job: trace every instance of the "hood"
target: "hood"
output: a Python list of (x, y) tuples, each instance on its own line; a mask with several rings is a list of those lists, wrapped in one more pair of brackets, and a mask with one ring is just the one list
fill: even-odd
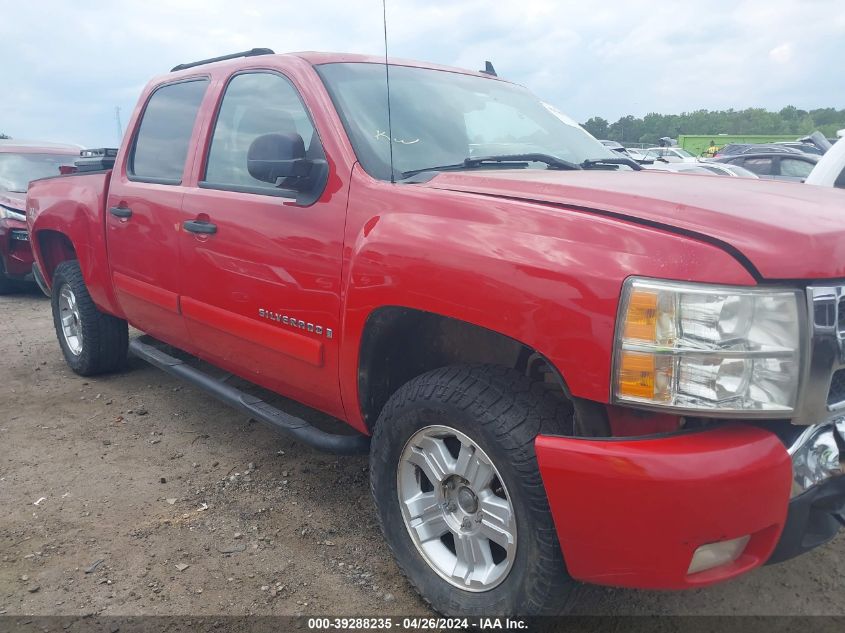
[(0, 205), (25, 213), (25, 208), (26, 194), (0, 189)]
[(497, 170), (493, 171), (443, 172), (422, 186), (432, 188), (523, 200), (577, 210), (621, 217), (628, 220), (667, 228), (718, 244), (740, 260), (757, 278), (774, 280), (845, 278), (845, 192), (795, 183), (653, 171), (627, 172), (601, 171)]

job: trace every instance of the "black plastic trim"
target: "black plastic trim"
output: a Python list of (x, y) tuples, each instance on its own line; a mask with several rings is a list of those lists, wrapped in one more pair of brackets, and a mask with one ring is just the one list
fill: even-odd
[(168, 354), (155, 346), (156, 341), (147, 335), (132, 340), (129, 345), (129, 350), (132, 354), (174, 376), (188, 382), (227, 404), (276, 429), (287, 433), (300, 442), (329, 453), (344, 455), (365, 454), (369, 452), (370, 437), (362, 434), (344, 435), (328, 433), (313, 426), (305, 420), (288, 414), (258, 398), (214, 378), (206, 373), (187, 364), (182, 360)]
[(828, 542), (835, 537), (845, 523), (845, 475), (837, 475), (807, 490), (790, 501), (786, 521), (776, 548), (766, 564), (772, 564), (782, 562), (804, 553)]
[(229, 60), (244, 57), (248, 57), (264, 55), (271, 55), (276, 53), (272, 49), (266, 48), (254, 48), (249, 50), (225, 55), (192, 62), (179, 64), (173, 67), (170, 72), (175, 72), (198, 66), (216, 62)]
[(291, 199), (297, 199), (297, 192), (293, 190), (274, 188), (272, 186), (266, 187), (243, 185), (230, 185), (214, 183), (207, 181), (198, 181), (198, 188), (225, 191), (229, 191), (237, 193), (244, 193), (262, 195)]
[(51, 298), (51, 293), (47, 285), (39, 266), (37, 261), (33, 262), (32, 272), (34, 280), (37, 285), (44, 295)]

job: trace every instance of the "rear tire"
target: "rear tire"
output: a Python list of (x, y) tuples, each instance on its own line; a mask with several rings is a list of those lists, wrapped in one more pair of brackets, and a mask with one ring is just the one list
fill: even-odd
[(82, 376), (88, 376), (118, 370), (125, 364), (128, 346), (128, 326), (126, 321), (104, 313), (98, 309), (91, 298), (84, 282), (78, 260), (63, 261), (56, 269), (53, 276), (51, 300), (54, 324), (59, 342), (67, 363), (74, 372)]
[(533, 382), (515, 371), (498, 366), (444, 367), (413, 379), (394, 394), (383, 409), (373, 433), (370, 456), (371, 488), (382, 530), (404, 574), (435, 610), (450, 616), (534, 615), (563, 613), (571, 607), (578, 585), (567, 573), (534, 451), (534, 440), (539, 432), (562, 432), (572, 420), (571, 406), (550, 393), (543, 383)]
[(5, 295), (10, 294), (18, 290), (19, 288), (15, 281), (10, 279), (6, 276), (5, 268), (1, 257), (0, 260), (0, 295)]

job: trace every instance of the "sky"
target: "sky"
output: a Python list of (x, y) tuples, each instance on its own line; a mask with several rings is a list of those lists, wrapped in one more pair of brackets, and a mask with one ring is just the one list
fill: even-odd
[[(581, 122), (598, 115), (612, 122), (622, 116), (710, 109), (845, 107), (845, 89), (840, 62), (845, 58), (845, 14), (840, 0), (578, 0), (387, 0), (389, 55), (475, 69), (492, 60), (499, 75), (524, 86)], [(91, 147), (118, 145), (117, 107), (124, 127), (147, 80), (179, 63), (257, 47), (268, 47), (280, 52), (315, 50), (383, 54), (382, 0), (144, 0), (24, 1), (0, 0), (0, 131), (17, 138), (76, 143)]]

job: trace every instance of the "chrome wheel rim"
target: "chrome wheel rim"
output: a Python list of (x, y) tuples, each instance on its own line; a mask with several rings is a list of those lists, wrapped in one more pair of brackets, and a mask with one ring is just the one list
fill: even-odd
[(63, 336), (66, 344), (71, 353), (77, 356), (81, 353), (83, 344), (83, 338), (80, 313), (75, 295), (69, 285), (65, 285), (61, 288), (58, 302), (59, 310), (59, 314)]
[(397, 490), (404, 523), (415, 546), (425, 561), (440, 577), (460, 589), (477, 592), (489, 591), (501, 583), (510, 571), (515, 559), (517, 543), (516, 522), (510, 496), (496, 467), (483, 450), (468, 436), (447, 426), (430, 426), (419, 430), (409, 439), (402, 451), (397, 476)]

